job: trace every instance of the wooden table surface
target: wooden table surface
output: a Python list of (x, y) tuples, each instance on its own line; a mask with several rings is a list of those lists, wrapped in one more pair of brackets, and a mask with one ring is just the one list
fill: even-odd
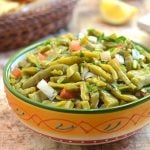
[[(7, 103), (6, 97), (5, 96), (2, 78), (3, 67), (7, 61), (10, 56), (17, 51), (10, 51), (8, 52), (0, 52), (0, 150), (150, 150), (150, 125), (148, 125), (141, 130), (137, 132), (134, 136), (128, 138), (120, 141), (108, 144), (93, 146), (79, 146), (69, 145), (57, 143), (39, 135), (27, 128), (21, 123), (13, 113)], [(119, 27), (108, 25), (102, 22), (99, 16), (98, 7), (98, 0), (80, 0), (77, 6), (71, 23), (69, 29), (71, 32), (76, 33), (85, 28), (90, 27), (94, 27), (99, 29), (102, 31), (109, 33), (115, 32), (119, 34), (122, 34), (134, 40), (144, 44), (150, 47), (150, 35), (147, 34), (139, 30), (136, 24), (139, 17), (145, 14), (150, 11), (150, 0), (127, 0), (131, 3), (139, 8), (139, 13), (137, 17), (128, 24), (121, 26), (117, 26)]]

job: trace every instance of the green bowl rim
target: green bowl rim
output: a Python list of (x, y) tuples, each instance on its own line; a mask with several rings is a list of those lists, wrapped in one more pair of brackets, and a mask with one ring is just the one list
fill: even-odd
[[(27, 47), (19, 51), (10, 58), (4, 68), (3, 73), (3, 78), (4, 84), (11, 93), (17, 97), (22, 101), (26, 102), (35, 106), (38, 107), (42, 108), (59, 112), (69, 113), (80, 114), (94, 114), (105, 113), (109, 113), (118, 111), (122, 110), (127, 109), (145, 102), (149, 100), (150, 96), (147, 96), (140, 99), (136, 101), (122, 105), (110, 108), (92, 109), (88, 110), (76, 109), (68, 109), (62, 108), (51, 106), (47, 106), (39, 102), (33, 101), (32, 101), (28, 98), (24, 96), (18, 92), (13, 88), (12, 87), (9, 82), (8, 75), (8, 71), (11, 67), (11, 66), (16, 59), (22, 55), (28, 52), (33, 50), (38, 46), (44, 43), (47, 40), (43, 40), (45, 41), (39, 42), (37, 43)], [(135, 42), (137, 44), (141, 46), (148, 51), (150, 51), (150, 49), (149, 49), (144, 46), (140, 44)]]

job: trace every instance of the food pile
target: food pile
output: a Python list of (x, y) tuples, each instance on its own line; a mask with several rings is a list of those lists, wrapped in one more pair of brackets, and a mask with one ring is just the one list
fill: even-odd
[(107, 36), (105, 34), (94, 29), (88, 29), (75, 36), (69, 33), (60, 37), (50, 39), (45, 42), (32, 51), (27, 53), (26, 58), (18, 63), (17, 67), (13, 68), (10, 74), (10, 82), (14, 89), (26, 97), (31, 101), (36, 101), (48, 106), (60, 107), (68, 109), (95, 109), (108, 108), (126, 104), (132, 102), (149, 95), (149, 93), (146, 87), (150, 84), (150, 53), (142, 47), (123, 36), (117, 36), (114, 34)]

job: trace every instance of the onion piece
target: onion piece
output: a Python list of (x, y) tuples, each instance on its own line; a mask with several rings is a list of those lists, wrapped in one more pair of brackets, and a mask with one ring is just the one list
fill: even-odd
[(48, 84), (43, 78), (37, 85), (37, 88), (41, 90), (50, 100), (54, 100), (57, 95), (57, 91), (55, 90), (49, 85)]
[(104, 48), (103, 44), (101, 43), (99, 43), (95, 45), (95, 50), (99, 50)]
[(91, 72), (87, 72), (84, 77), (84, 79), (87, 79), (94, 76), (95, 75)]
[(88, 34), (87, 30), (83, 30), (78, 34), (78, 38), (81, 39), (88, 35)]
[(143, 59), (145, 58), (144, 55), (140, 54), (140, 52), (136, 49), (132, 49), (132, 55), (133, 59), (138, 59), (136, 60)]
[(89, 41), (96, 43), (97, 41), (97, 37), (93, 36), (88, 36)]
[(120, 63), (120, 64), (124, 64), (125, 63), (124, 58), (122, 55), (118, 54), (116, 54), (115, 57)]
[(89, 72), (88, 68), (84, 67), (81, 75), (81, 79), (84, 80), (94, 76), (95, 75), (91, 72)]
[(101, 61), (105, 61), (106, 62), (110, 60), (111, 60), (111, 56), (110, 51), (103, 51), (105, 52), (100, 52), (100, 55)]
[(87, 69), (89, 68), (84, 67), (82, 71), (81, 78), (83, 81), (85, 78), (85, 74), (87, 74), (89, 70)]

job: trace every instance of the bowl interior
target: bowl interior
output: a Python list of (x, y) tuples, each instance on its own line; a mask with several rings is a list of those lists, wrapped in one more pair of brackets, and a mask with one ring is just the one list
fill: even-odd
[[(51, 106), (47, 106), (39, 102), (33, 101), (21, 94), (14, 89), (9, 82), (9, 76), (12, 69), (16, 66), (17, 66), (18, 62), (19, 62), (24, 59), (25, 59), (27, 53), (32, 52), (33, 50), (44, 42), (46, 41), (44, 41), (39, 43), (38, 43), (28, 47), (22, 50), (21, 50), (15, 54), (15, 55), (11, 57), (4, 68), (3, 77), (4, 83), (7, 89), (21, 100), (22, 100), (35, 106), (45, 108), (43, 109), (47, 109), (57, 111), (71, 113), (91, 113), (105, 113), (114, 111), (118, 111), (122, 109), (127, 109), (134, 106), (149, 100), (150, 96), (150, 95), (147, 96), (132, 102), (122, 105), (109, 108), (93, 109), (88, 110), (76, 109), (68, 109), (62, 108)], [(148, 52), (150, 50), (144, 47)], [(143, 47), (142, 44), (141, 46)]]

